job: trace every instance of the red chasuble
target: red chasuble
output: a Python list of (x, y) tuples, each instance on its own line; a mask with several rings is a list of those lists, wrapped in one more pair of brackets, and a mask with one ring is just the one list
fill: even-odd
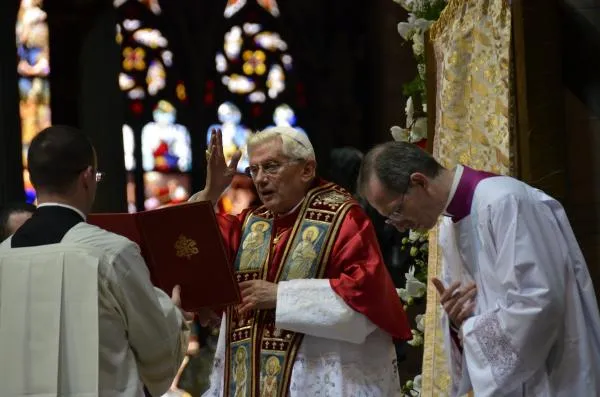
[[(375, 232), (370, 220), (358, 203), (354, 203), (345, 216), (334, 242), (324, 277), (329, 279), (332, 288), (350, 307), (366, 316), (377, 326), (397, 340), (410, 340), (412, 336), (410, 326), (395, 288), (383, 261)], [(299, 207), (294, 213), (274, 218), (270, 244), (273, 251), (268, 266), (269, 272), (266, 279), (274, 281), (278, 272), (287, 242), (300, 211)], [(239, 247), (243, 223), (250, 210), (247, 210), (236, 216), (218, 215), (218, 219), (225, 244), (229, 251), (230, 260), (234, 260)], [(315, 186), (323, 186), (330, 183), (319, 179)]]

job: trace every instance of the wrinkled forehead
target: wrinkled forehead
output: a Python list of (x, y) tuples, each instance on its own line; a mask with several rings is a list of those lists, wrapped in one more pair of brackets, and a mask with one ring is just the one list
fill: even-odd
[(255, 144), (248, 148), (248, 156), (250, 164), (256, 164), (263, 163), (267, 161), (281, 161), (287, 159), (283, 153), (283, 146), (281, 137), (277, 136)]

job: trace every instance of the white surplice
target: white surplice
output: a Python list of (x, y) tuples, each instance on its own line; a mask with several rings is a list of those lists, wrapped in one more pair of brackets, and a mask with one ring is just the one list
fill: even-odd
[[(123, 237), (82, 222), (70, 229), (60, 244), (27, 248), (11, 248), (11, 239), (6, 240), (0, 247), (0, 255), (8, 256), (21, 250), (42, 250), (48, 247), (75, 246), (98, 259), (96, 299), (80, 309), (97, 313), (97, 343), (91, 346), (89, 360), (98, 364), (97, 384), (99, 397), (143, 397), (142, 382), (154, 396), (159, 396), (168, 390), (183, 358), (187, 342), (184, 322), (180, 311), (172, 302), (168, 295), (152, 286), (147, 268), (136, 244)], [(86, 329), (83, 318), (61, 325), (61, 335), (67, 335), (75, 329)], [(32, 334), (29, 340), (40, 350), (40, 358), (47, 352), (53, 351), (54, 346), (42, 343), (45, 339), (35, 340)], [(27, 365), (24, 370), (32, 387), (36, 386), (36, 380), (46, 375), (28, 369), (37, 367)], [(43, 332), (48, 325), (45, 321), (31, 322), (31, 328)], [(21, 299), (17, 290), (12, 295), (5, 298), (11, 301)], [(60, 317), (60, 313), (50, 311), (47, 315)], [(70, 377), (74, 374), (62, 372), (61, 376)], [(0, 307), (5, 307), (4, 295)], [(89, 284), (89, 280), (82, 280), (82, 284)], [(4, 396), (3, 391), (0, 384), (0, 395)]]
[(65, 244), (54, 244), (42, 247), (22, 248), (10, 251), (0, 250), (0, 358), (0, 395), (10, 397), (31, 396), (98, 397), (98, 340), (97, 277), (99, 260), (79, 247)]
[[(292, 370), (289, 391), (289, 397), (343, 396), (395, 397), (401, 394), (396, 362), (396, 355), (392, 339), (389, 335), (375, 326), (366, 316), (353, 310), (332, 289), (328, 279), (298, 279), (278, 283), (276, 315), (276, 327), (306, 334), (299, 348)], [(203, 395), (219, 397), (223, 395), (223, 383), (227, 325), (225, 317), (222, 321), (211, 378), (211, 388)]]
[(477, 290), (475, 314), (463, 323), (460, 332), (462, 351), (450, 335), (448, 319), (445, 315), (442, 321), (445, 332), (445, 345), (453, 382), (452, 396), (462, 395), (472, 389), (475, 396), (558, 396), (563, 397), (596, 396), (600, 391), (600, 319), (594, 289), (587, 267), (564, 210), (558, 202), (540, 191), (508, 176), (483, 179), (476, 187), (470, 214), (455, 224), (449, 217), (442, 220), (439, 240), (443, 253), (443, 276), (445, 283), (475, 281)]

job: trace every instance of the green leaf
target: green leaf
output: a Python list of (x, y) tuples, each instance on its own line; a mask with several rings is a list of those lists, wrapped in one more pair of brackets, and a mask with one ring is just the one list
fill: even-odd
[(425, 87), (426, 89), (425, 81), (418, 75), (411, 81), (403, 86), (403, 94), (407, 97), (415, 96), (419, 96), (423, 97), (425, 93)]

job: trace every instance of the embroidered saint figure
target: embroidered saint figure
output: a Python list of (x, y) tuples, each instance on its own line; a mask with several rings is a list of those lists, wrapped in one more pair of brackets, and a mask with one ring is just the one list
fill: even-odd
[(235, 386), (235, 392), (234, 397), (246, 397), (247, 393), (246, 392), (247, 388), (246, 384), (247, 380), (247, 366), (246, 361), (247, 355), (247, 351), (245, 346), (239, 346), (236, 351), (235, 356), (234, 372)]
[(281, 370), (280, 360), (275, 356), (271, 356), (266, 360), (265, 367), (265, 371), (266, 373), (263, 379), (262, 384), (260, 397), (277, 397), (278, 383), (278, 379), (277, 377)]
[(242, 246), (242, 252), (240, 262), (239, 271), (244, 271), (260, 269), (261, 265), (260, 261), (261, 257), (260, 253), (266, 242), (265, 233), (270, 227), (268, 223), (263, 221), (257, 221), (251, 227), (251, 231), (244, 239)]
[(320, 234), (319, 230), (314, 226), (309, 226), (302, 232), (302, 240), (297, 244), (292, 253), (289, 273), (287, 279), (299, 279), (306, 278), (310, 273), (310, 271), (317, 257), (317, 252), (314, 245)]

